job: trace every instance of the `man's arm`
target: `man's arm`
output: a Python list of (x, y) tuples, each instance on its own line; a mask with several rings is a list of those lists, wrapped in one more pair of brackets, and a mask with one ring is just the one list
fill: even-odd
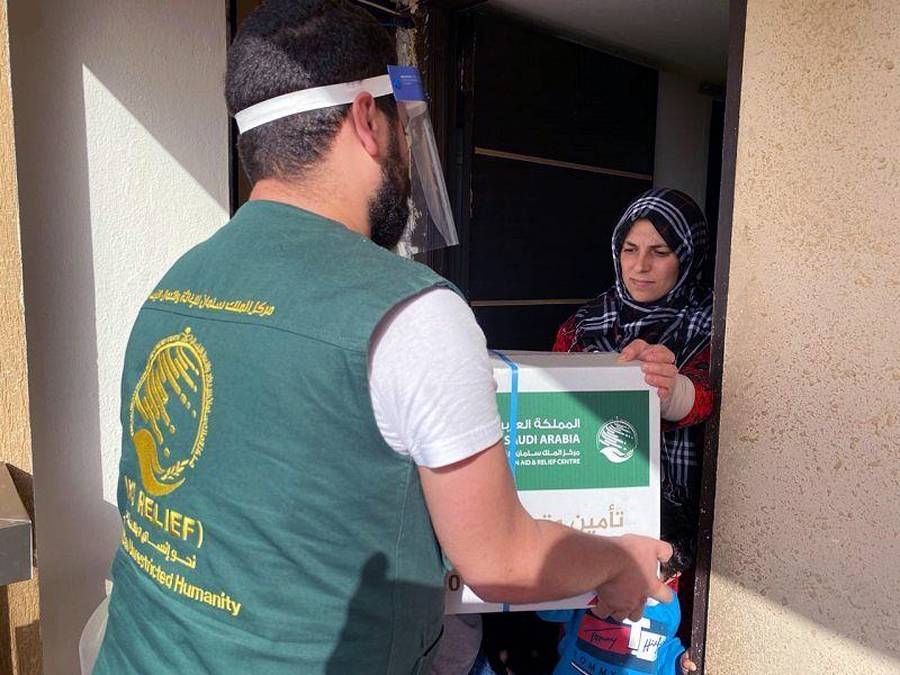
[(639, 617), (648, 596), (667, 602), (672, 592), (657, 578), (657, 564), (670, 558), (672, 548), (664, 542), (640, 536), (605, 537), (586, 534), (553, 522), (533, 519), (522, 506), (517, 495), (501, 442), (488, 449), (459, 463), (435, 469), (419, 466), (425, 497), (438, 539), (447, 555), (476, 594), (486, 601), (519, 604), (556, 600), (595, 590), (598, 596), (598, 612), (622, 618)]
[(483, 599), (519, 603), (558, 599), (596, 590), (602, 605), (597, 612), (640, 613), (645, 597), (658, 593), (668, 599), (668, 590), (658, 585), (656, 574), (658, 558), (668, 558), (672, 549), (656, 540), (633, 536), (607, 538), (588, 535), (552, 522), (533, 520), (520, 504), (500, 438), (502, 434), (494, 385), (484, 337), (469, 307), (454, 292), (441, 289), (424, 292), (390, 312), (373, 336), (370, 359), (370, 386), (376, 422), (386, 442), (400, 454), (408, 455), (417, 463), (431, 517), (444, 550), (466, 580)]

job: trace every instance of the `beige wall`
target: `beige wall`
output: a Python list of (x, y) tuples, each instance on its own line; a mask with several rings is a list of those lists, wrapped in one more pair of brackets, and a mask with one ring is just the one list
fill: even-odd
[[(7, 1), (0, 0), (0, 346), (0, 432), (0, 460), (10, 464), (17, 484), (27, 503), (31, 506), (29, 476), (32, 470), (31, 444), (28, 408), (27, 374), (18, 206), (8, 43)], [(41, 654), (38, 618), (38, 583), (36, 579), (0, 588), (0, 672), (18, 675), (41, 673)]]
[(900, 543), (900, 330), (900, 36), (900, 4), (893, 0), (845, 2), (802, 0), (749, 0), (738, 150), (710, 610), (707, 673), (896, 673), (900, 668)]
[(15, 0), (10, 3), (10, 33), (29, 367), (38, 556), (41, 574), (41, 627), (46, 675), (71, 675), (79, 671), (77, 645), (83, 625), (104, 596), (105, 580), (122, 527), (115, 503), (121, 438), (119, 411), (121, 366), (131, 323), (147, 294), (178, 256), (221, 226), (228, 219), (228, 121), (222, 93), (226, 40), (226, 3), (222, 0), (151, 2), (143, 0)]

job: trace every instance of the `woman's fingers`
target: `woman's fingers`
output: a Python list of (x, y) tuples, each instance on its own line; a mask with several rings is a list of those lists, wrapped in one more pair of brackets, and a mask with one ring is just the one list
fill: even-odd
[(618, 359), (619, 362), (625, 362), (638, 359), (641, 355), (649, 346), (647, 342), (641, 339), (637, 339), (630, 343), (625, 347), (622, 350)]
[(656, 389), (661, 400), (667, 399), (671, 394), (675, 382), (674, 378), (669, 378), (653, 375), (645, 375), (645, 382)]
[(674, 377), (669, 377), (658, 375), (649, 374), (644, 376), (645, 382), (651, 386), (662, 388), (671, 389), (674, 384)]
[(678, 373), (677, 367), (673, 363), (650, 362), (644, 362), (642, 366), (645, 382), (649, 385), (656, 388), (659, 396), (661, 400), (665, 400), (670, 396), (675, 384)]
[(643, 362), (641, 368), (646, 375), (657, 375), (670, 378), (674, 378), (678, 373), (678, 369), (673, 363), (665, 363)]
[(675, 362), (675, 356), (673, 352), (662, 344), (651, 345), (641, 339), (632, 342), (622, 349), (618, 361), (623, 362), (639, 360), (645, 363), (664, 363), (671, 364)]
[(656, 344), (648, 347), (640, 355), (640, 360), (644, 362), (671, 363), (675, 363), (675, 355), (671, 350), (663, 345)]

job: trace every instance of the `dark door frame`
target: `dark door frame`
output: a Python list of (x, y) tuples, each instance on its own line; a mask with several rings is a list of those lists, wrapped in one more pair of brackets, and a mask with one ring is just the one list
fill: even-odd
[[(712, 350), (710, 380), (716, 394), (714, 411), (707, 422), (702, 477), (697, 559), (691, 634), (692, 656), (702, 675), (705, 664), (710, 572), (711, 566), (721, 394), (730, 256), (739, 116), (747, 0), (730, 0), (727, 80), (714, 282), (715, 297), (713, 313)], [(470, 202), (467, 197), (470, 160), (462, 150), (465, 146), (465, 135), (471, 132), (471, 120), (457, 121), (458, 112), (471, 106), (457, 106), (458, 100), (469, 92), (470, 63), (460, 62), (459, 27), (473, 7), (484, 4), (487, 0), (423, 0), (414, 16), (417, 28), (416, 52), (426, 89), (429, 93), (429, 106), (460, 231), (461, 246), (465, 245)], [(432, 254), (427, 262), (437, 271), (453, 279), (465, 279), (469, 275), (460, 268), (460, 258), (451, 251), (439, 251)], [(453, 138), (459, 128), (463, 137)]]
[(735, 178), (744, 51), (747, 0), (730, 0), (728, 63), (722, 157), (716, 257), (714, 276), (714, 303), (712, 323), (710, 378), (715, 394), (713, 413), (707, 422), (701, 488), (701, 500), (698, 533), (697, 570), (694, 591), (694, 608), (692, 628), (692, 654), (701, 675), (704, 671), (708, 622), (709, 583), (711, 570), (722, 385), (723, 375), (726, 320), (733, 221)]

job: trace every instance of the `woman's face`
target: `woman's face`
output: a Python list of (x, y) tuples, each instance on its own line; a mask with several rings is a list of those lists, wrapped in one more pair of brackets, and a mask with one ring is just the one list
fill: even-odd
[(635, 222), (626, 236), (620, 254), (620, 262), (624, 284), (630, 295), (635, 301), (643, 303), (652, 303), (664, 297), (677, 283), (679, 272), (679, 262), (676, 256), (648, 219), (640, 219)]

